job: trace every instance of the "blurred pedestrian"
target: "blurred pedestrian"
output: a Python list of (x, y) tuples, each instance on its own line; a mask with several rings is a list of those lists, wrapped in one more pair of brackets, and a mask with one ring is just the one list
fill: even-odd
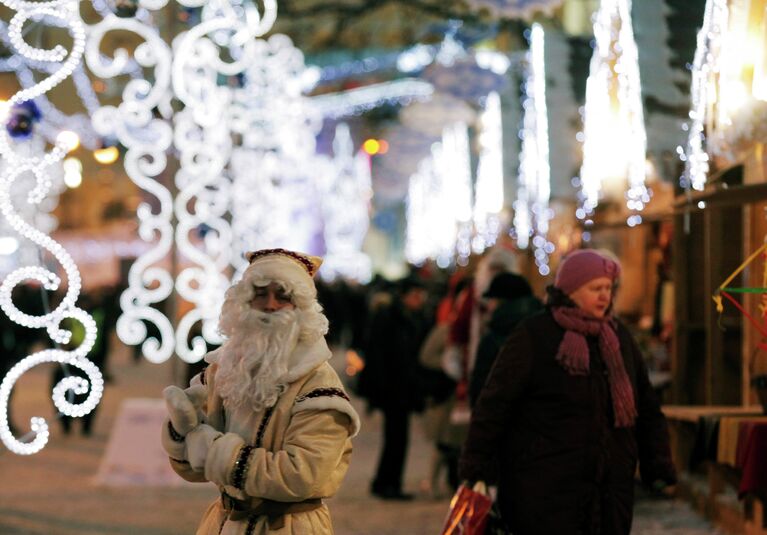
[(447, 294), (440, 301), (437, 307), (436, 324), (432, 327), (421, 348), (419, 355), (419, 361), (430, 381), (426, 389), (427, 397), (423, 419), (423, 425), (426, 437), (432, 444), (432, 455), (428, 479), (422, 483), (422, 489), (435, 497), (440, 497), (441, 473), (446, 472), (448, 484), (454, 492), (459, 483), (457, 471), (458, 453), (466, 434), (458, 432), (450, 421), (450, 417), (455, 401), (456, 381), (444, 372), (442, 365), (443, 357), (447, 344), (449, 328), (458, 311), (458, 296), (466, 286), (470, 284), (470, 279), (464, 272), (457, 272), (449, 279)]
[(503, 517), (514, 535), (586, 534), (629, 535), (633, 516), (634, 474), (638, 462), (642, 481), (657, 488), (677, 482), (670, 454), (667, 424), (649, 381), (643, 358), (628, 329), (611, 315), (614, 290), (620, 271), (619, 263), (594, 250), (579, 250), (565, 257), (559, 267), (545, 313), (524, 321), (503, 346), (475, 407), (460, 466), (462, 479), (498, 484), (498, 502)]
[(371, 485), (372, 494), (383, 499), (398, 500), (410, 500), (413, 496), (403, 492), (402, 483), (409, 438), (410, 413), (423, 410), (424, 399), (420, 381), (418, 354), (430, 326), (424, 306), (428, 295), (422, 282), (413, 276), (400, 281), (398, 291), (389, 304), (379, 304), (372, 316), (363, 347), (365, 366), (360, 375), (359, 384), (359, 394), (367, 399), (371, 408), (380, 409), (383, 414), (383, 438), (377, 470)]
[(481, 295), (480, 308), (487, 319), (485, 333), (482, 337), (478, 347), (474, 366), (470, 375), (469, 388), (469, 395), (470, 405), (474, 406), (497, 355), (505, 341), (519, 323), (526, 318), (542, 310), (542, 302), (533, 295), (531, 287), (525, 278), (516, 274), (505, 272), (496, 275), (485, 292)]

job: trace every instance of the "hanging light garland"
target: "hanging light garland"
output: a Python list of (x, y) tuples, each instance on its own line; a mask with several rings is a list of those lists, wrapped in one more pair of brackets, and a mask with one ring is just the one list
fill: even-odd
[(532, 239), (535, 260), (539, 273), (544, 276), (550, 273), (548, 262), (549, 255), (554, 252), (554, 244), (547, 239), (549, 224), (552, 214), (549, 206), (550, 194), (550, 176), (548, 122), (546, 98), (545, 65), (545, 35), (542, 26), (536, 23), (531, 27), (527, 74), (525, 85), (525, 97), (523, 102), (524, 114), (519, 174), (519, 185), (517, 199), (514, 205), (515, 212), (514, 225), (518, 247), (522, 249), (528, 248)]
[(583, 164), (581, 169), (582, 205), (576, 215), (581, 219), (585, 219), (592, 214), (598, 204), (601, 191), (609, 181), (626, 180), (628, 184), (626, 193), (627, 205), (632, 214), (627, 221), (630, 227), (642, 222), (639, 213), (650, 200), (650, 194), (645, 185), (646, 161), (646, 144), (637, 49), (633, 34), (630, 10), (631, 0), (602, 0), (594, 20), (595, 46), (587, 81), (584, 126)]
[(406, 105), (412, 102), (427, 100), (434, 92), (433, 86), (429, 82), (413, 79), (402, 79), (394, 81), (374, 84), (337, 93), (325, 94), (311, 98), (319, 112), (325, 117), (332, 118), (354, 115), (358, 115), (384, 104), (397, 104)]
[[(8, 224), (20, 237), (30, 241), (54, 257), (61, 265), (67, 279), (67, 290), (61, 302), (55, 309), (40, 316), (30, 315), (18, 309), (12, 299), (12, 290), (25, 281), (35, 280), (47, 291), (56, 291), (61, 283), (60, 277), (42, 266), (22, 266), (7, 275), (0, 286), (0, 309), (15, 323), (28, 328), (44, 328), (55, 344), (69, 344), (72, 333), (60, 326), (68, 318), (84, 325), (85, 337), (81, 344), (72, 350), (46, 349), (23, 358), (9, 371), (0, 384), (0, 439), (8, 449), (18, 454), (34, 454), (45, 446), (49, 437), (48, 423), (38, 416), (31, 419), (31, 431), (35, 438), (22, 442), (11, 433), (8, 418), (8, 403), (12, 389), (19, 378), (36, 365), (49, 362), (70, 366), (82, 370), (87, 378), (68, 376), (54, 386), (52, 396), (55, 405), (62, 414), (75, 417), (83, 416), (93, 410), (101, 398), (103, 390), (103, 379), (97, 367), (86, 358), (96, 339), (96, 324), (91, 316), (75, 305), (81, 288), (80, 274), (71, 257), (60, 244), (24, 220), (14, 206), (11, 192), (17, 185), (16, 180), (26, 172), (35, 176), (35, 186), (28, 194), (27, 203), (40, 204), (47, 196), (52, 186), (50, 167), (59, 164), (74, 145), (71, 136), (59, 135), (52, 150), (41, 156), (18, 150), (8, 130), (4, 127), (0, 132), (0, 155), (7, 164), (0, 178), (0, 212)], [(79, 16), (77, 1), (60, 0), (38, 3), (3, 1), (4, 5), (15, 12), (8, 26), (8, 38), (16, 53), (31, 61), (58, 64), (58, 68), (42, 81), (19, 91), (0, 107), (0, 122), (5, 125), (13, 108), (38, 97), (49, 91), (70, 76), (81, 62), (86, 40), (85, 27)], [(30, 20), (43, 20), (43, 17), (56, 19), (72, 38), (71, 51), (59, 44), (48, 50), (33, 48), (24, 41), (21, 28)], [(74, 404), (66, 400), (67, 392), (88, 395), (82, 403)]]

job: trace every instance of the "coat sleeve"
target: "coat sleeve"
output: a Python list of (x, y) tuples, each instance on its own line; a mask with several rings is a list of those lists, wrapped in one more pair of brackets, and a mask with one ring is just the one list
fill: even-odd
[(671, 486), (677, 482), (676, 472), (671, 456), (669, 435), (667, 422), (661, 410), (659, 401), (649, 379), (648, 373), (641, 352), (631, 336), (632, 351), (634, 356), (636, 380), (636, 388), (638, 416), (636, 422), (636, 432), (638, 451), (640, 475), (643, 483), (649, 485), (659, 480)]
[(491, 484), (496, 482), (499, 473), (497, 456), (500, 445), (501, 438), (516, 402), (523, 393), (529, 381), (532, 365), (532, 347), (529, 332), (523, 327), (515, 330), (503, 346), (498, 355), (473, 410), (469, 431), (459, 464), (459, 477), (472, 482), (481, 480)]
[(305, 410), (293, 414), (282, 449), (274, 452), (261, 448), (253, 448), (245, 444), (242, 438), (231, 432), (214, 441), (206, 459), (205, 474), (208, 479), (221, 485), (231, 485), (241, 489), (249, 496), (284, 502), (296, 502), (311, 498), (332, 496), (338, 489), (347, 470), (351, 448), (349, 417), (337, 410)]

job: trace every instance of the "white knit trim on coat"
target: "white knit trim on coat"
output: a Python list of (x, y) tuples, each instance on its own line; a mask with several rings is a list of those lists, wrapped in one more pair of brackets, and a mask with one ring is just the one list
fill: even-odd
[(350, 431), (350, 439), (358, 434), (361, 426), (359, 416), (350, 403), (344, 398), (337, 396), (318, 396), (320, 397), (307, 398), (297, 402), (292, 406), (291, 414), (307, 410), (316, 410), (320, 411), (329, 410), (335, 410), (348, 416), (351, 422)]

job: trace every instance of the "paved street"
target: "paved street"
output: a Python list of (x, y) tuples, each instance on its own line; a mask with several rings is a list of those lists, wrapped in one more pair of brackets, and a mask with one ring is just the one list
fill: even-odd
[[(192, 533), (207, 503), (216, 496), (214, 490), (206, 485), (189, 485), (173, 487), (143, 486), (113, 487), (96, 484), (95, 478), (109, 442), (111, 428), (123, 400), (130, 398), (159, 398), (161, 390), (171, 379), (171, 364), (155, 365), (145, 362), (134, 364), (123, 347), (113, 355), (110, 367), (115, 382), (108, 385), (97, 416), (94, 437), (63, 436), (58, 422), (51, 422), (51, 442), (41, 453), (28, 457), (17, 456), (0, 449), (0, 535), (109, 535), (114, 534), (171, 535)], [(363, 430), (357, 439), (350, 472), (341, 491), (329, 504), (337, 535), (438, 534), (447, 508), (447, 499), (435, 500), (421, 495), (413, 503), (387, 503), (371, 498), (367, 491), (377, 454), (379, 419), (366, 414), (363, 418)], [(717, 533), (682, 504), (666, 501), (643, 501), (638, 504), (634, 534), (703, 535)], [(17, 387), (14, 418), (19, 426), (31, 416), (43, 416), (50, 420), (54, 412), (49, 399), (51, 367), (41, 366), (23, 376)], [(428, 450), (415, 420), (407, 473), (407, 491), (417, 492), (427, 472)]]

